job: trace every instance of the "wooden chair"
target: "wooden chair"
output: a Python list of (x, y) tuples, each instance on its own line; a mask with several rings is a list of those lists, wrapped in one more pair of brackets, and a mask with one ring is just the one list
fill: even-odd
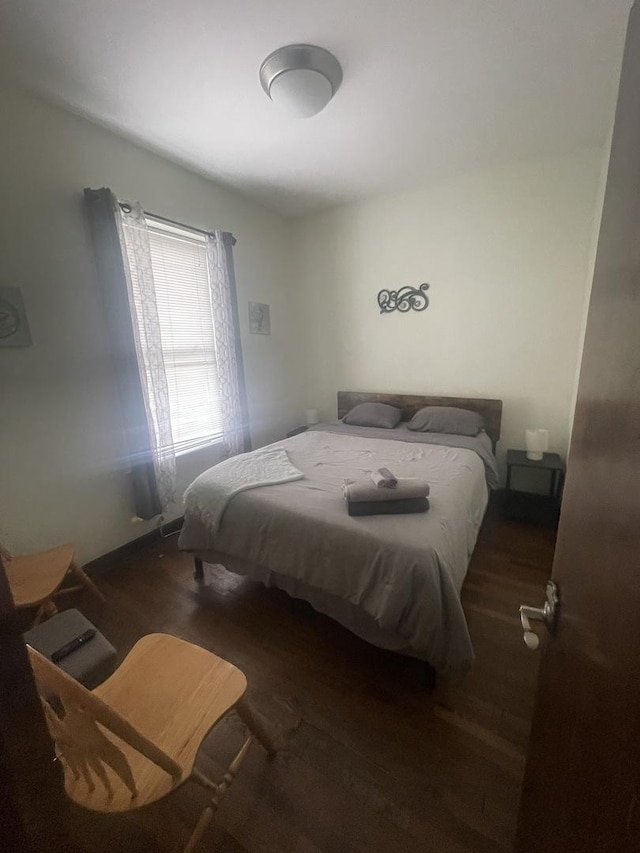
[(69, 543), (45, 551), (19, 556), (12, 556), (0, 543), (0, 553), (16, 607), (17, 608), (38, 607), (33, 624), (38, 625), (43, 617), (50, 617), (58, 612), (54, 602), (54, 596), (77, 591), (81, 586), (60, 588), (68, 574), (73, 574), (79, 583), (104, 602), (105, 598), (96, 586), (74, 559), (74, 547)]
[[(198, 843), (225, 793), (233, 781), (254, 736), (272, 756), (276, 748), (262, 723), (253, 713), (244, 697), (247, 684), (244, 674), (233, 665), (202, 648), (165, 634), (150, 634), (139, 641), (113, 675), (93, 691), (89, 691), (32, 648), (28, 647), (32, 666), (58, 756), (64, 766), (65, 786), (68, 796), (79, 805), (98, 812), (123, 812), (140, 808), (162, 799), (191, 778), (212, 794), (183, 852), (190, 853)], [(194, 767), (195, 759), (202, 742), (214, 725), (233, 708), (249, 730), (249, 735), (219, 782), (213, 782)], [(59, 716), (46, 699), (55, 695), (65, 712)]]

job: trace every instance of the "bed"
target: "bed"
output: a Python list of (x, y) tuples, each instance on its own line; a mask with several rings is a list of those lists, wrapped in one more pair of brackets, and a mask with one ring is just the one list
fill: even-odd
[[(489, 489), (498, 486), (494, 452), (500, 433), (502, 403), (498, 400), (338, 392), (338, 421), (322, 424), (270, 446), (286, 449), (291, 462), (305, 474), (302, 480), (243, 491), (230, 501), (215, 534), (201, 517), (187, 511), (178, 547), (193, 554), (201, 573), (203, 562), (217, 564), (302, 599), (372, 644), (423, 660), (438, 672), (457, 680), (473, 665), (474, 654), (460, 600), (460, 592), (488, 501)], [(346, 512), (342, 491), (344, 479), (362, 477), (384, 465), (400, 476), (426, 477), (431, 487), (429, 512), (415, 515), (351, 517)], [(479, 412), (484, 420), (485, 430), (475, 437), (410, 432), (406, 423), (422, 406), (453, 406)], [(371, 401), (388, 403), (402, 409), (402, 422), (394, 429), (346, 426), (340, 420), (355, 404)]]

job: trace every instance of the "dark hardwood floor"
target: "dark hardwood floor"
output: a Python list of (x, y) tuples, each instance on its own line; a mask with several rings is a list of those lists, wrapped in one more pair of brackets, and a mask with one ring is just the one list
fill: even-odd
[[(496, 506), (490, 507), (463, 589), (463, 600), (477, 656), (475, 667), (461, 686), (440, 685), (432, 695), (421, 686), (422, 664), (369, 646), (304, 603), (231, 574), (220, 567), (206, 569), (206, 584), (200, 590), (192, 578), (192, 560), (176, 551), (176, 537), (142, 547), (98, 579), (109, 603), (101, 608), (86, 596), (73, 601), (96, 623), (124, 656), (139, 636), (152, 631), (170, 632), (206, 647), (236, 664), (247, 674), (250, 699), (275, 730), (283, 748), (271, 762), (255, 743), (199, 850), (226, 853), (316, 853), (320, 851), (487, 853), (511, 850), (540, 656), (525, 649), (518, 620), (518, 604), (542, 602), (552, 560), (555, 534), (538, 528), (503, 521)], [(204, 793), (187, 784), (161, 808), (133, 816), (109, 818), (73, 809), (79, 841), (95, 852), (180, 849), (204, 802)], [(243, 726), (231, 715), (210, 736), (201, 755), (204, 770), (219, 773), (241, 742)]]

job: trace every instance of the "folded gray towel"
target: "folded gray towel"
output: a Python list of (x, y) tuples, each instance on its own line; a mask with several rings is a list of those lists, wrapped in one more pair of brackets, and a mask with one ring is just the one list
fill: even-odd
[(429, 486), (426, 481), (418, 478), (400, 478), (396, 487), (392, 489), (379, 488), (370, 480), (345, 480), (343, 491), (345, 498), (353, 502), (364, 501), (394, 501), (415, 498), (426, 498), (429, 494)]
[(357, 502), (347, 501), (347, 508), (349, 516), (364, 516), (386, 514), (401, 514), (424, 513), (429, 509), (429, 502), (427, 498), (411, 498), (407, 499), (379, 501), (363, 501)]
[(397, 487), (398, 480), (388, 468), (381, 468), (371, 473), (371, 478), (372, 480), (378, 488), (389, 488), (393, 489)]

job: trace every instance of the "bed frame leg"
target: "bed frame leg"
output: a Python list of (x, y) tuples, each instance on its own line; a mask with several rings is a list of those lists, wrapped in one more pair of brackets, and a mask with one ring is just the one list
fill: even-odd
[(200, 581), (204, 580), (204, 573), (203, 562), (200, 558), (194, 557), (194, 578), (196, 581)]
[(424, 667), (422, 681), (423, 685), (427, 690), (432, 691), (437, 687), (437, 676), (436, 671), (428, 662), (424, 662)]

